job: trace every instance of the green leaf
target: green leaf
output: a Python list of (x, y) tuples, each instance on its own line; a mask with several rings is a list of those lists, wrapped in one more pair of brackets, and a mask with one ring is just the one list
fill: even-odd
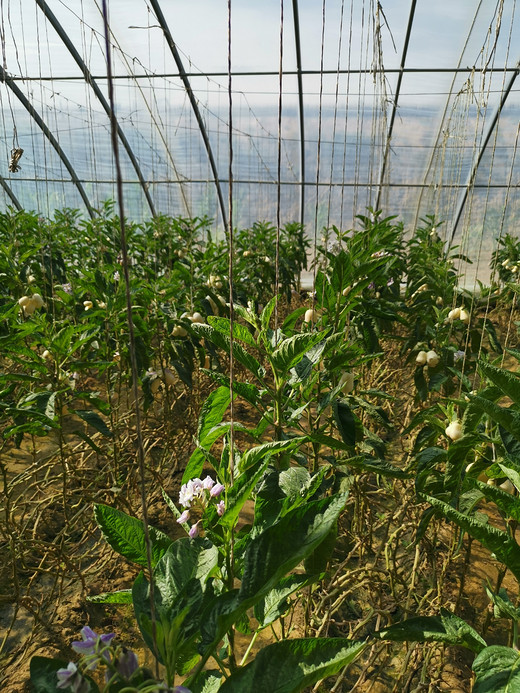
[(361, 455), (359, 455), (351, 458), (341, 459), (333, 463), (337, 466), (350, 466), (356, 469), (374, 473), (385, 477), (405, 479), (410, 478), (411, 473), (405, 470), (400, 469), (385, 460)]
[[(214, 344), (225, 351), (229, 356), (230, 350), (230, 341), (229, 336), (221, 333), (210, 325), (193, 323), (192, 329), (199, 337), (207, 339)], [(238, 343), (233, 343), (233, 350), (234, 359), (245, 367), (262, 382), (265, 375), (265, 370), (257, 360)]]
[(87, 601), (91, 603), (116, 604), (132, 604), (132, 591), (129, 589), (125, 589), (112, 592), (103, 593), (91, 596), (87, 596)]
[(217, 670), (203, 670), (194, 683), (189, 680), (184, 682), (185, 685), (189, 684), (189, 690), (193, 693), (217, 693), (220, 689), (223, 676), (221, 672)]
[(482, 650), (473, 662), (473, 670), (476, 676), (473, 693), (520, 693), (520, 653), (510, 648), (504, 646), (492, 645)]
[(296, 364), (300, 362), (305, 354), (326, 337), (322, 332), (315, 332), (313, 333), (307, 333), (297, 334), (283, 340), (277, 347), (272, 354), (271, 358), (274, 368), (281, 374), (286, 375)]
[(284, 614), (288, 607), (288, 597), (298, 590), (321, 579), (323, 575), (316, 574), (312, 575), (304, 574), (288, 575), (281, 579), (278, 585), (266, 595), (264, 599), (255, 605), (254, 610), (254, 614), (260, 626), (264, 628), (274, 622)]
[(380, 639), (401, 642), (440, 642), (451, 645), (459, 645), (464, 646), (477, 653), (481, 652), (486, 646), (486, 642), (467, 622), (442, 607), (440, 616), (423, 616), (415, 617), (393, 625), (374, 634)]
[(493, 502), (505, 513), (507, 517), (520, 521), (520, 500), (518, 497), (508, 493), (497, 487), (489, 485), (475, 479), (469, 478), (469, 483), (478, 489), (486, 499)]
[(496, 555), (497, 559), (506, 565), (511, 571), (517, 579), (520, 579), (520, 548), (516, 542), (505, 532), (489, 525), (480, 522), (473, 518), (460, 513), (448, 504), (431, 496), (420, 495), (434, 507), (437, 513), (454, 522), (470, 535), (482, 543), (485, 547)]
[(81, 410), (75, 409), (74, 412), (82, 419), (106, 437), (113, 438), (113, 434), (112, 432), (98, 414), (90, 410)]
[(209, 657), (213, 649), (233, 623), (250, 607), (265, 597), (279, 582), (283, 577), (314, 551), (317, 546), (325, 539), (344, 507), (348, 493), (344, 493), (309, 503), (293, 509), (251, 541), (244, 554), (242, 582), (239, 590), (233, 590), (217, 597), (202, 621), (203, 644), (205, 648), (204, 662)]
[[(254, 348), (257, 347), (254, 337), (247, 328), (247, 327), (237, 322), (233, 322), (233, 339), (237, 339), (245, 343)], [(231, 327), (231, 322), (228, 318), (212, 316), (208, 316), (208, 324), (210, 325), (223, 334), (230, 337)]]
[[(189, 639), (199, 631), (199, 612), (202, 607), (207, 583), (218, 564), (218, 549), (207, 540), (183, 538), (174, 542), (156, 565), (153, 576), (155, 613), (157, 621), (165, 631), (166, 643), (163, 647), (157, 638), (157, 653), (163, 663), (174, 645), (171, 641), (168, 632), (176, 629), (175, 638), (178, 650), (184, 645), (190, 650)], [(150, 601), (150, 585), (141, 572), (135, 582), (132, 591), (135, 614), (144, 638), (151, 650), (156, 652), (151, 622)]]
[(333, 413), (335, 421), (341, 436), (346, 445), (351, 447), (355, 446), (356, 441), (361, 438), (360, 430), (361, 426), (359, 421), (345, 400), (337, 399), (332, 402)]
[(275, 294), (269, 301), (265, 306), (262, 312), (260, 317), (261, 325), (263, 330), (267, 330), (269, 326), (271, 316), (274, 310), (278, 298)]
[(231, 401), (230, 391), (228, 386), (222, 386), (210, 394), (204, 403), (199, 418), (197, 433), (198, 442), (202, 446), (204, 446), (209, 433), (215, 426), (221, 422), (226, 411)]
[(518, 404), (520, 403), (520, 376), (513, 372), (507, 370), (503, 368), (499, 368), (490, 364), (481, 361), (479, 364), (479, 368), (486, 377), (496, 386), (502, 391), (503, 395), (507, 396), (514, 402)]
[[(237, 381), (233, 381), (233, 393), (242, 398), (257, 408), (261, 398), (261, 390), (253, 384)], [(218, 383), (229, 388), (229, 377), (223, 373), (202, 368), (201, 371), (205, 373), (209, 377)]]
[(520, 619), (520, 609), (514, 606), (509, 597), (505, 588), (500, 588), (498, 594), (493, 593), (491, 589), (486, 584), (485, 588), (486, 592), (494, 607), (494, 614), (495, 618), (508, 618), (517, 621)]
[[(148, 566), (145, 534), (143, 522), (116, 509), (102, 504), (95, 504), (94, 509), (95, 519), (109, 545), (115, 550), (126, 558), (144, 567)], [(171, 539), (160, 530), (148, 526), (152, 566), (156, 565), (172, 543)]]
[(265, 647), (259, 652), (254, 661), (232, 674), (223, 684), (219, 690), (223, 693), (249, 693), (253, 691), (275, 693), (297, 693), (323, 679), (332, 676), (352, 663), (366, 647), (367, 643), (359, 641), (350, 641), (344, 638), (304, 638), (281, 641)]
[(277, 453), (291, 451), (308, 441), (308, 436), (300, 436), (287, 440), (277, 441), (273, 441), (251, 448), (244, 453), (240, 462), (240, 470), (243, 471), (254, 465), (267, 455), (271, 455)]
[(494, 421), (502, 426), (517, 439), (520, 439), (520, 413), (508, 408), (501, 407), (493, 402), (478, 396), (471, 396), (471, 403), (476, 408), (489, 415), (488, 416)]

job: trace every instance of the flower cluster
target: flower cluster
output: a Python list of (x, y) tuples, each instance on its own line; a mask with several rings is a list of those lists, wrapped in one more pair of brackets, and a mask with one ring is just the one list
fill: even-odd
[[(224, 485), (213, 480), (210, 476), (206, 476), (204, 480), (197, 478), (192, 479), (182, 486), (179, 495), (179, 503), (184, 509), (177, 522), (183, 524), (189, 520), (190, 514), (190, 509), (197, 508), (203, 511), (213, 499), (218, 497), (225, 489)], [(194, 539), (199, 533), (200, 520), (189, 529), (189, 536)], [(221, 500), (216, 507), (218, 515), (222, 516), (225, 510), (225, 501)]]
[[(74, 693), (87, 693), (92, 689), (89, 681), (83, 673), (96, 669), (99, 663), (106, 665), (105, 679), (107, 684), (115, 682), (128, 682), (139, 669), (139, 665), (135, 653), (123, 646), (113, 647), (111, 643), (116, 634), (112, 633), (99, 635), (86, 625), (81, 631), (82, 640), (72, 642), (72, 649), (82, 656), (79, 666), (70, 661), (66, 668), (59, 669), (56, 673), (58, 681), (55, 687), (60, 690), (68, 690)], [(165, 682), (157, 682), (151, 687), (146, 687), (147, 693), (159, 693), (159, 691), (166, 693), (192, 693), (186, 687), (178, 686), (172, 689)]]

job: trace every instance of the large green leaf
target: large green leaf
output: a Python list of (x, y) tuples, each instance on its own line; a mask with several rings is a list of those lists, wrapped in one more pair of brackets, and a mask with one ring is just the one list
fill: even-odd
[[(177, 629), (176, 637), (178, 651), (185, 645), (190, 645), (189, 639), (197, 634), (199, 627), (199, 612), (202, 607), (206, 590), (206, 584), (216, 568), (218, 561), (218, 549), (207, 540), (183, 538), (173, 543), (155, 567), (153, 578), (154, 609), (156, 622), (164, 629)], [(150, 585), (141, 572), (134, 583), (132, 591), (133, 602), (137, 620), (145, 640), (152, 651), (156, 652), (163, 663), (173, 643), (161, 648), (161, 639), (154, 636), (151, 620), (150, 597)], [(155, 646), (156, 641), (158, 652)]]
[(475, 479), (470, 478), (469, 483), (479, 489), (479, 490), (486, 499), (493, 502), (505, 513), (507, 517), (520, 521), (520, 500), (518, 497), (504, 491), (497, 487), (489, 485)]
[(353, 641), (343, 638), (304, 638), (300, 639), (286, 640), (265, 647), (259, 652), (254, 661), (232, 674), (223, 684), (219, 690), (223, 693), (249, 693), (253, 692), (286, 693), (297, 693), (323, 679), (332, 676), (353, 662), (367, 646), (367, 642)]
[(257, 603), (254, 608), (254, 614), (260, 626), (264, 628), (274, 622), (284, 614), (288, 607), (288, 597), (298, 590), (321, 579), (323, 575), (294, 574), (285, 577), (280, 580), (279, 584), (266, 595), (264, 599)]
[(292, 510), (251, 541), (244, 554), (242, 580), (240, 589), (225, 593), (216, 599), (203, 618), (202, 624), (203, 643), (205, 647), (204, 662), (209, 657), (213, 649), (233, 623), (249, 608), (261, 600), (275, 587), (283, 577), (314, 551), (317, 546), (325, 539), (343, 509), (348, 494), (345, 493), (305, 504)]
[[(265, 370), (258, 360), (247, 351), (240, 345), (240, 344), (233, 342), (233, 353), (234, 359), (245, 367), (262, 382), (265, 375)], [(223, 334), (210, 325), (193, 323), (192, 328), (199, 337), (207, 339), (220, 348), (222, 348), (229, 356), (230, 350), (230, 339), (228, 335)]]
[[(257, 346), (253, 336), (247, 328), (247, 327), (239, 323), (235, 322), (233, 324), (233, 339), (237, 339), (245, 343), (254, 348)], [(208, 316), (208, 323), (217, 330), (229, 337), (231, 330), (231, 322), (228, 318), (212, 316)]]
[(520, 439), (520, 413), (508, 408), (502, 407), (482, 397), (476, 396), (471, 396), (471, 404), (476, 408), (487, 414), (495, 422), (499, 424), (517, 439)]
[(113, 434), (101, 417), (97, 413), (90, 410), (86, 410), (74, 409), (75, 413), (86, 422), (106, 437), (113, 438)]
[(497, 559), (509, 568), (516, 578), (520, 580), (520, 546), (505, 532), (461, 513), (448, 504), (434, 497), (420, 494), (421, 496), (435, 508), (436, 513), (454, 522), (465, 531), (480, 542), (489, 550), (496, 555)]
[(504, 646), (493, 645), (484, 649), (474, 660), (473, 667), (476, 677), (472, 693), (520, 693), (520, 652)]
[(337, 399), (332, 402), (333, 413), (335, 421), (341, 436), (345, 444), (351, 447), (355, 446), (356, 441), (359, 441), (362, 437), (362, 426), (359, 420), (355, 415), (347, 402), (341, 399)]
[(464, 646), (479, 654), (486, 647), (486, 643), (480, 635), (466, 622), (454, 614), (442, 608), (439, 616), (424, 616), (414, 617), (374, 633), (379, 639), (401, 642), (440, 642), (450, 645), (457, 645)]
[(499, 368), (488, 363), (480, 362), (479, 364), (479, 368), (486, 377), (496, 386), (502, 391), (503, 395), (507, 396), (514, 402), (518, 404), (520, 403), (520, 376), (516, 373), (507, 370), (503, 368)]
[(285, 375), (302, 359), (305, 354), (325, 338), (324, 334), (320, 332), (307, 333), (297, 334), (283, 340), (277, 347), (272, 354), (271, 358), (274, 368), (279, 372)]
[(271, 441), (249, 449), (243, 455), (240, 462), (240, 470), (242, 471), (254, 465), (259, 461), (269, 455), (282, 452), (292, 451), (308, 440), (308, 436), (300, 436), (287, 440), (275, 441)]
[[(106, 540), (112, 548), (129, 560), (144, 567), (148, 567), (145, 532), (143, 522), (116, 509), (102, 504), (95, 504), (94, 509), (95, 518)], [(159, 530), (148, 526), (152, 566), (156, 565), (172, 543), (171, 539), (165, 534)]]

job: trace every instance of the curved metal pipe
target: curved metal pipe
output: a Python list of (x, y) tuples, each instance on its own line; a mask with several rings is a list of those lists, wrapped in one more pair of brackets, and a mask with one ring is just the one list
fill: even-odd
[(200, 130), (207, 153), (215, 184), (224, 228), (227, 228), (227, 215), (222, 192), (219, 181), (219, 176), (208, 135), (198, 107), (197, 101), (194, 94), (187, 74), (185, 70), (180, 56), (158, 1), (156, 0), (150, 0), (150, 3), (155, 13), (178, 69), (180, 78), (183, 83)]
[(136, 173), (150, 209), (152, 216), (156, 216), (155, 206), (148, 189), (148, 185), (143, 176), (139, 164), (125, 135), (113, 113), (111, 108), (88, 68), (60, 23), (47, 4), (44, 0), (34, 0), (55, 30), (67, 48), (78, 65), (84, 76), (85, 80), (92, 88), (95, 94), (109, 118), (111, 122), (114, 120), (118, 136), (127, 153)]
[(304, 119), (303, 89), (301, 47), (300, 35), (299, 12), (298, 0), (293, 0), (292, 4), (293, 10), (293, 18), (295, 37), (295, 44), (297, 68), (298, 95), (299, 109), (300, 145), (300, 222), (303, 227), (304, 221), (305, 189), (305, 142)]
[(382, 185), (386, 172), (391, 145), (391, 140), (397, 109), (401, 86), (407, 54), (408, 48), (414, 17), (416, 5), (416, 0), (412, 0), (408, 22), (400, 65), (392, 111), (386, 142), (383, 160), (381, 169), (379, 185), (375, 209), (378, 210), (380, 206), (380, 202), (382, 191)]
[(449, 242), (450, 247), (453, 242), (454, 236), (464, 208), (469, 192), (475, 180), (478, 169), (494, 129), (498, 121), (506, 101), (511, 91), (515, 81), (520, 72), (520, 59), (505, 89), (502, 94), (500, 102), (497, 107), (489, 126), (487, 132), (480, 149), (479, 155), (474, 163), (465, 185), (458, 204), (451, 235)]
[(76, 174), (74, 169), (68, 158), (59, 143), (41, 117), (23, 93), (9, 76), (0, 64), (0, 81), (4, 82), (13, 92), (40, 128), (60, 157), (68, 171), (81, 196), (91, 218), (95, 218), (95, 211), (92, 207), (84, 189)]

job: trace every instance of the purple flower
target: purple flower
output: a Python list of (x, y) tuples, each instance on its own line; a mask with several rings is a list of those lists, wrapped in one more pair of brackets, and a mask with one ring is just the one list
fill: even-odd
[(222, 500), (217, 504), (217, 513), (220, 517), (221, 516), (224, 514), (225, 510), (225, 502), (226, 501)]
[(198, 526), (200, 521), (199, 521), (191, 527), (189, 531), (189, 537), (193, 539), (197, 537), (199, 533), (199, 528)]
[(117, 269), (114, 273), (113, 278), (116, 282), (120, 280), (120, 274), (118, 270)]
[(72, 295), (72, 287), (70, 283), (66, 283), (62, 285), (62, 288), (64, 292), (70, 295)]
[(217, 483), (216, 483), (210, 491), (210, 495), (213, 499), (214, 498), (221, 494), (225, 489), (224, 485)]
[[(90, 627), (86, 626), (81, 629), (82, 641), (76, 641), (72, 642), (72, 648), (78, 653), (85, 656), (100, 655), (108, 661), (109, 657), (105, 650), (109, 647), (112, 640), (115, 636), (115, 633), (104, 634), (99, 636)], [(100, 658), (95, 656), (88, 666), (88, 669), (95, 669)]]
[(119, 674), (125, 679), (129, 679), (139, 666), (138, 663), (137, 657), (134, 652), (124, 647), (121, 648), (121, 653), (117, 655), (114, 661), (115, 666)]
[(461, 350), (458, 350), (454, 352), (454, 361), (455, 363), (465, 358), (465, 352)]
[(59, 689), (65, 689), (70, 688), (73, 693), (88, 693), (90, 687), (88, 682), (82, 675), (73, 662), (69, 662), (67, 668), (59, 669), (56, 673), (58, 680), (56, 687)]
[(215, 485), (215, 481), (209, 476), (206, 476), (206, 477), (202, 483), (204, 489), (209, 490)]
[(187, 522), (189, 518), (189, 511), (187, 508), (180, 516), (177, 520), (177, 523), (182, 524)]

